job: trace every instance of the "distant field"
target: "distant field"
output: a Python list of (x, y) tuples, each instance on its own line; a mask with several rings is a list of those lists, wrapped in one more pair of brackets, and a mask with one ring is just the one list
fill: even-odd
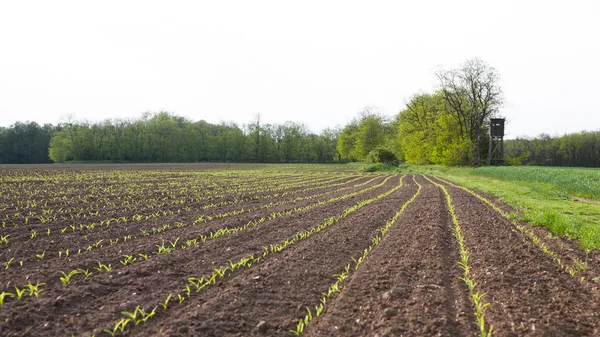
[(533, 166), (520, 166), (518, 167), (484, 167), (473, 169), (470, 174), (490, 177), (505, 181), (526, 181), (547, 183), (554, 186), (565, 193), (572, 196), (576, 196), (600, 200), (600, 169), (576, 168), (545, 167)]

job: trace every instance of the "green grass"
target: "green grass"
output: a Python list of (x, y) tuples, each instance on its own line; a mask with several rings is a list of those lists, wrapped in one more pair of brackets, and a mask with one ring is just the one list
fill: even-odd
[(489, 177), (506, 181), (521, 181), (540, 182), (550, 184), (566, 195), (571, 196), (576, 196), (593, 199), (600, 200), (600, 169), (570, 168), (548, 167), (524, 166), (518, 167), (484, 167), (473, 169), (471, 174)]
[(583, 249), (600, 249), (600, 205), (593, 202), (584, 202), (571, 199), (572, 195), (593, 199), (600, 191), (585, 194), (581, 191), (591, 191), (591, 186), (598, 185), (599, 181), (590, 182), (591, 176), (600, 175), (600, 170), (569, 168), (504, 167), (464, 168), (452, 168), (437, 166), (407, 166), (405, 172), (423, 173), (439, 176), (466, 187), (480, 190), (499, 197), (520, 211), (519, 217), (522, 221), (546, 228), (556, 234), (576, 240)]

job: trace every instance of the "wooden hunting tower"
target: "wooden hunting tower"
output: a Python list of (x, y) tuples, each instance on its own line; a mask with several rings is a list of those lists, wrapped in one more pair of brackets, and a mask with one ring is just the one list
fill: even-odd
[(489, 125), (489, 140), (488, 161), (488, 165), (504, 165), (505, 160), (504, 155), (503, 139), (504, 135), (504, 129), (505, 119), (501, 118), (491, 118)]

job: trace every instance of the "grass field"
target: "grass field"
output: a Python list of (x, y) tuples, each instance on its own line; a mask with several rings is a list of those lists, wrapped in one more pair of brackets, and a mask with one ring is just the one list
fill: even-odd
[(476, 175), (498, 179), (504, 181), (517, 181), (545, 183), (550, 185), (564, 197), (576, 196), (586, 198), (594, 199), (600, 201), (600, 169), (578, 168), (547, 167), (529, 166), (519, 166), (517, 167), (483, 167), (474, 169), (469, 173)]
[(516, 215), (522, 221), (547, 228), (557, 235), (566, 236), (577, 241), (585, 249), (600, 249), (600, 175), (599, 169), (572, 168), (530, 167), (494, 167), (470, 168), (450, 168), (438, 166), (411, 166), (403, 170), (410, 172), (428, 173), (444, 177), (465, 186), (477, 189), (499, 197), (520, 211)]

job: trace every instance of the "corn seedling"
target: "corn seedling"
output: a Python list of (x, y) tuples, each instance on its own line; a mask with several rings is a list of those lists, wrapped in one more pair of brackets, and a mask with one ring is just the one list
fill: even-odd
[(172, 296), (172, 293), (170, 293), (166, 298), (164, 302), (160, 303), (159, 304), (165, 311), (167, 308), (168, 303)]
[(76, 269), (83, 274), (84, 274), (85, 278), (86, 279), (87, 279), (93, 274), (88, 270), (90, 269), (86, 269), (78, 268), (80, 269)]
[(11, 258), (4, 263), (5, 267), (5, 269), (8, 269), (10, 265), (14, 259), (14, 258), (15, 257)]
[(109, 264), (107, 265), (103, 264), (99, 261), (97, 261), (98, 263), (98, 267), (95, 267), (93, 268), (99, 272), (102, 272), (103, 270), (107, 272), (110, 272), (111, 270), (111, 265)]
[(113, 330), (107, 329), (106, 329), (102, 331), (114, 337), (117, 332), (123, 332), (126, 326), (130, 321), (130, 319), (120, 319), (122, 320), (118, 321), (112, 329)]
[(34, 285), (31, 283), (26, 284), (26, 288), (27, 286), (29, 291), (29, 297), (34, 296), (37, 298), (40, 292), (42, 291), (41, 286), (45, 285), (45, 283), (39, 283), (39, 282)]
[(68, 285), (72, 277), (77, 274), (82, 273), (78, 270), (73, 270), (68, 274), (64, 273), (66, 272), (60, 271), (58, 272), (64, 276), (59, 278), (61, 279), (60, 280), (63, 284)]
[(10, 297), (15, 297), (15, 295), (11, 293), (6, 292), (2, 291), (4, 292), (0, 293), (0, 306), (4, 304), (5, 298)]
[(119, 262), (125, 266), (127, 266), (129, 264), (133, 264), (136, 260), (137, 259), (130, 255), (123, 255), (124, 258), (123, 261), (121, 261)]
[(19, 288), (15, 286), (15, 293), (17, 300), (19, 300), (20, 301), (24, 293), (27, 289), (26, 288), (20, 289)]

